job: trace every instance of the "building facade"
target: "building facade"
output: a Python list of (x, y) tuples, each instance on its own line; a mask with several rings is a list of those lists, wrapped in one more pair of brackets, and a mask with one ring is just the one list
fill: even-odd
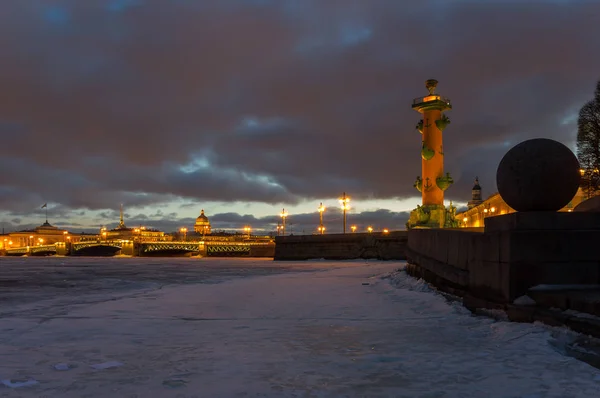
[[(476, 228), (483, 228), (485, 225), (485, 220), (489, 217), (516, 212), (503, 200), (499, 193), (494, 193), (486, 199), (482, 200), (481, 188), (477, 177), (472, 192), (472, 199), (468, 203), (468, 209), (462, 213), (457, 213), (456, 217), (461, 227)], [(580, 188), (569, 204), (558, 211), (565, 212), (572, 211), (577, 205), (586, 199), (583, 190)]]
[(0, 249), (4, 250), (12, 248), (47, 245), (54, 244), (60, 242), (80, 242), (82, 234), (74, 234), (65, 229), (61, 229), (52, 225), (47, 220), (42, 225), (35, 228), (36, 229), (11, 232), (6, 234), (0, 235)]

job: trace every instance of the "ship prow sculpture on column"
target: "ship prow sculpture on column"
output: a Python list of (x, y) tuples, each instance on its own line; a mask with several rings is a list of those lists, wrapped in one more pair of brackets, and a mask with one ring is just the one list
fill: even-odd
[(422, 161), (422, 174), (415, 180), (414, 187), (422, 194), (422, 204), (412, 211), (406, 227), (410, 228), (451, 228), (459, 226), (455, 217), (456, 209), (451, 202), (447, 209), (444, 204), (444, 193), (454, 182), (450, 174), (444, 172), (443, 130), (450, 124), (450, 120), (443, 112), (452, 109), (450, 100), (435, 93), (438, 80), (430, 79), (425, 82), (429, 94), (423, 97), (419, 97), (413, 100), (412, 108), (423, 115), (416, 128), (422, 135), (421, 155)]

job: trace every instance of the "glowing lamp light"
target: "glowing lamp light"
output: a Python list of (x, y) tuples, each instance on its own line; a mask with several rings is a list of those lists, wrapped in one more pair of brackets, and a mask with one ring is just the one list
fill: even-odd
[(357, 226), (356, 225), (352, 225), (351, 228), (352, 232), (355, 232), (357, 228)]
[(385, 230), (384, 228), (382, 232), (386, 234), (390, 232), (389, 231), (387, 228)]
[(468, 220), (467, 216), (466, 218), (465, 216), (463, 219), (463, 223), (464, 221), (466, 223)]
[(370, 225), (367, 229), (370, 234), (373, 230), (373, 229)]

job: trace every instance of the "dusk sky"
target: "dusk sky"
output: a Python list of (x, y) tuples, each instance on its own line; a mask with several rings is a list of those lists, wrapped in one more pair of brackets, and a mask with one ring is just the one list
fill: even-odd
[(342, 228), (337, 199), (345, 190), (352, 199), (348, 223), (395, 229), (403, 228), (409, 211), (420, 204), (420, 195), (412, 186), (421, 166), (421, 137), (415, 127), (420, 115), (411, 109), (412, 99), (426, 94), (425, 79), (437, 78), (439, 93), (452, 99), (453, 109), (447, 113), (452, 123), (444, 132), (445, 168), (456, 180), (445, 196), (462, 206), (469, 198), (475, 175), (479, 176), (485, 197), (495, 192), (495, 169), (506, 150), (523, 140), (536, 137), (554, 138), (575, 149), (577, 111), (592, 95), (600, 74), (600, 1), (422, 0), (1, 0), (0, 11), (0, 220), (7, 231), (29, 228), (44, 222), (43, 203), (48, 203), (49, 222), (78, 231), (117, 225), (119, 204), (125, 205), (127, 224), (152, 226), (168, 231), (191, 226), (203, 208), (216, 229), (242, 228), (247, 224), (272, 231), (284, 206), (294, 231), (312, 233), (317, 226), (319, 202), (328, 207), (324, 217), (329, 231)]

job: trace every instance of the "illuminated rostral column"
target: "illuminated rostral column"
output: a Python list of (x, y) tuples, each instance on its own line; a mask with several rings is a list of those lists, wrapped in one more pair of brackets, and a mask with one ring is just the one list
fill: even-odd
[(443, 112), (452, 108), (450, 100), (435, 93), (438, 80), (431, 79), (426, 81), (426, 87), (430, 93), (426, 96), (417, 98), (413, 101), (412, 108), (421, 113), (423, 117), (416, 126), (417, 130), (422, 134), (421, 156), (422, 160), (422, 175), (417, 177), (414, 187), (422, 193), (422, 205), (411, 212), (408, 227), (453, 227), (455, 223), (454, 214), (456, 209), (451, 205), (449, 209), (444, 208), (444, 191), (454, 182), (448, 173), (444, 174), (444, 155), (442, 135), (443, 131), (451, 121)]

